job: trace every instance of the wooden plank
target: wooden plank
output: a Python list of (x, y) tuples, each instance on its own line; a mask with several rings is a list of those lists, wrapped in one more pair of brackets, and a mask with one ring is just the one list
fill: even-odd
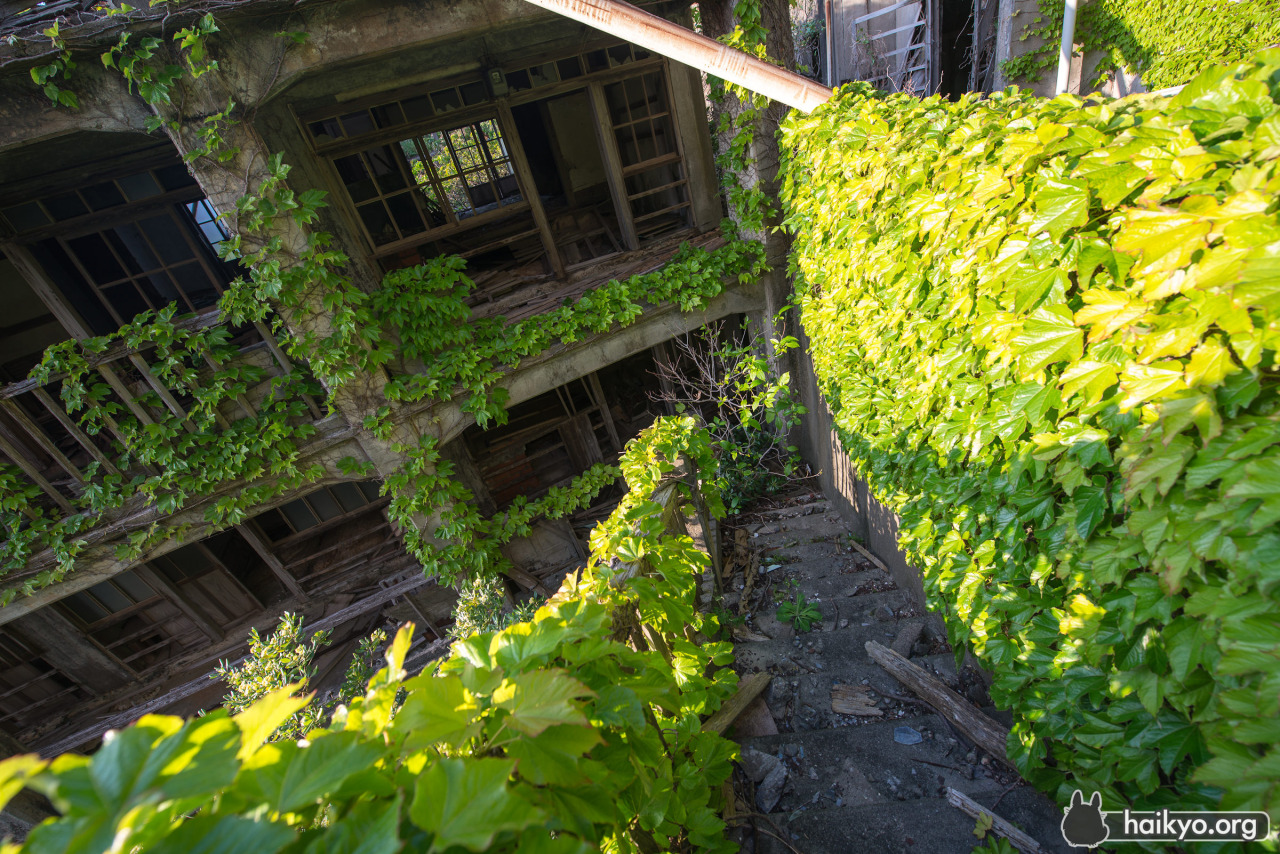
[(38, 387), (32, 390), (32, 394), (45, 408), (108, 473), (119, 475), (120, 471), (92, 440), (75, 422), (65, 410), (42, 388)]
[(539, 595), (549, 598), (552, 594), (545, 587), (538, 578), (521, 568), (511, 564), (504, 570), (504, 574), (525, 589), (532, 590)]
[(136, 676), (132, 670), (73, 625), (71, 621), (54, 608), (46, 607), (13, 621), (9, 627), (27, 646), (37, 651), (47, 663), (95, 694), (103, 694), (136, 682)]
[(767, 689), (773, 677), (769, 672), (761, 671), (750, 676), (744, 681), (740, 681), (737, 691), (721, 708), (705, 721), (702, 727), (702, 732), (714, 732), (722, 734), (727, 730), (755, 699)]
[[(270, 350), (285, 373), (291, 373), (294, 368), (292, 361), (283, 350), (266, 324), (260, 321), (255, 321), (254, 326)], [(320, 408), (310, 395), (302, 395), (313, 417), (320, 420), (322, 416)]]
[(310, 598), (295, 577), (286, 570), (280, 559), (273, 553), (268, 545), (250, 526), (242, 524), (234, 527), (254, 550), (274, 574), (291, 593), (301, 601), (306, 601)]
[(20, 405), (13, 400), (0, 400), (0, 405), (28, 435), (37, 444), (68, 474), (81, 484), (85, 483), (85, 478), (78, 468), (61, 452), (53, 442), (30, 418)]
[(640, 245), (627, 196), (621, 161), (603, 88), (599, 82), (593, 82), (588, 87), (599, 145), (604, 157), (605, 171), (624, 246), (629, 250), (636, 250)]
[(15, 464), (47, 495), (68, 515), (74, 512), (71, 503), (43, 477), (39, 470), (0, 433), (0, 450)]
[(621, 441), (597, 372), (593, 372), (588, 375), (589, 385), (596, 402), (599, 407), (608, 434), (615, 450), (620, 452), (623, 448)]
[(503, 139), (507, 146), (522, 190), (529, 202), (531, 211), (549, 261), (557, 276), (563, 278), (564, 274), (564, 266), (555, 243), (540, 197), (533, 174), (516, 129), (516, 125), (509, 105), (504, 98), (498, 98), (496, 104), (503, 133)]
[(146, 563), (134, 567), (134, 573), (159, 593), (195, 624), (198, 629), (213, 641), (222, 641), (225, 637), (225, 632), (218, 626), (217, 621), (173, 583), (162, 573), (155, 570)]
[(489, 517), (497, 513), (497, 506), (492, 496), (467, 448), (464, 440), (460, 436), (440, 447), (441, 455), (453, 463), (455, 477), (472, 493), (478, 509), (482, 516)]
[(991, 822), (990, 831), (1006, 839), (1024, 854), (1043, 854), (1043, 850), (1037, 841), (1011, 823), (982, 806), (966, 795), (951, 787), (947, 787), (946, 796), (948, 803), (975, 819), (989, 818)]
[(190, 433), (195, 433), (196, 429), (169, 390), (152, 372), (148, 363), (139, 354), (131, 354), (128, 359), (140, 373), (145, 381), (156, 393), (172, 414), (180, 420), (186, 430)]
[[(203, 669), (198, 675), (149, 700), (133, 706), (125, 711), (106, 716), (89, 725), (41, 747), (41, 754), (48, 756), (54, 756), (74, 749), (98, 737), (108, 729), (117, 729), (128, 725), (144, 715), (156, 712), (208, 688), (212, 683)], [(341, 609), (304, 627), (308, 638), (320, 631), (332, 628), (382, 607), (394, 599), (430, 582), (425, 576), (418, 576), (376, 593)], [(430, 645), (432, 651), (445, 651), (449, 645), (446, 640), (437, 640)], [(242, 655), (231, 663), (236, 666), (243, 662), (248, 655)]]
[(918, 0), (902, 0), (889, 6), (859, 17), (854, 20), (852, 24), (856, 25), (895, 11), (903, 7), (920, 1)]
[(896, 679), (923, 699), (980, 748), (1007, 766), (1012, 767), (1007, 758), (1006, 746), (1009, 730), (987, 716), (937, 678), (892, 650), (874, 641), (868, 641), (865, 646), (869, 656)]
[(879, 569), (887, 574), (891, 574), (888, 568), (880, 559), (851, 537), (849, 541), (850, 545), (864, 557), (870, 561)]

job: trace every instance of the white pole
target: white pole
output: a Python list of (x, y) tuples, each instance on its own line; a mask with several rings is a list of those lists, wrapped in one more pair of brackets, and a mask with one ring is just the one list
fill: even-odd
[(698, 34), (686, 28), (639, 9), (621, 0), (527, 0), (533, 4), (638, 45), (807, 113), (831, 98), (831, 90), (814, 81)]
[(1063, 15), (1062, 35), (1060, 44), (1058, 69), (1055, 94), (1062, 94), (1067, 91), (1070, 72), (1077, 7), (1077, 0), (1066, 0)]

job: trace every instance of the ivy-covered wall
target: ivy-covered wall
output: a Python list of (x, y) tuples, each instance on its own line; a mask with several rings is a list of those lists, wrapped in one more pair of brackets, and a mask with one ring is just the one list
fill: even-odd
[[(1112, 73), (1122, 69), (1141, 74), (1143, 84), (1150, 91), (1182, 84), (1209, 67), (1242, 60), (1258, 50), (1280, 42), (1280, 18), (1274, 4), (1257, 0), (1086, 0), (1079, 7), (1074, 40), (1085, 57), (1081, 92), (1097, 90)], [(1021, 85), (1055, 76), (1064, 7), (1064, 0), (1038, 0), (1021, 4), (1013, 20), (1011, 56), (1001, 67), (1007, 80)]]
[(1016, 715), (1008, 753), (1027, 778), (1063, 798), (1076, 786), (1101, 791), (1109, 808), (1174, 802), (1279, 811), (1280, 750), (1280, 574), (1280, 407), (1275, 354), (1280, 335), (1280, 51), (1248, 64), (1204, 73), (1175, 98), (1110, 102), (1014, 95), (919, 100), (849, 87), (811, 116), (792, 115), (787, 124), (784, 202), (796, 240), (793, 262), (813, 365), (846, 451), (876, 498), (899, 513), (901, 546), (920, 569), (931, 605), (944, 613), (956, 651), (969, 650), (995, 674), (992, 699)]

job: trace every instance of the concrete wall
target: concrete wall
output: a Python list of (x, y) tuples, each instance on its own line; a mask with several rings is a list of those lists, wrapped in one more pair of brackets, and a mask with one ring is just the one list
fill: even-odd
[(917, 606), (924, 607), (924, 592), (919, 570), (910, 563), (897, 545), (898, 521), (896, 514), (875, 499), (844, 451), (836, 434), (831, 410), (819, 391), (808, 349), (808, 339), (800, 332), (802, 347), (796, 362), (796, 384), (803, 404), (808, 411), (803, 420), (800, 441), (801, 454), (817, 473), (823, 490), (849, 527), (850, 531), (886, 564), (900, 588), (908, 592)]

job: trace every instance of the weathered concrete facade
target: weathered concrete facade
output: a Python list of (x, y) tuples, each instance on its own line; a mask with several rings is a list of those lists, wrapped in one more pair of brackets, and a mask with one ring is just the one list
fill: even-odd
[[(96, 478), (140, 473), (114, 463), (123, 435), (88, 435), (60, 402), (60, 378), (43, 383), (23, 379), (48, 345), (111, 333), (143, 310), (173, 303), (192, 329), (219, 323), (216, 300), (239, 270), (216, 256), (237, 198), (265, 174), (267, 157), (282, 153), (292, 191), (323, 190), (329, 200), (318, 225), (350, 259), (343, 272), (363, 291), (378, 289), (383, 273), (443, 253), (468, 257), (473, 317), (531, 318), (597, 285), (662, 265), (683, 241), (714, 247), (723, 215), (699, 73), (516, 0), (335, 0), (276, 10), (270, 3), (231, 4), (210, 47), (220, 66), (159, 107), (169, 129), (146, 133), (150, 108), (96, 60), (117, 25), (83, 12), (69, 22), (87, 46), (70, 81), (82, 105), (77, 112), (53, 106), (27, 76), (42, 51), (26, 40), (0, 48), (0, 293), (9, 310), (0, 339), (0, 461), (19, 470), (47, 506), (70, 512)], [(103, 731), (147, 711), (192, 712), (218, 703), (222, 687), (206, 678), (215, 663), (242, 655), (248, 628), (270, 629), (286, 609), (305, 614), (309, 628), (334, 628), (335, 644), (320, 664), (320, 686), (339, 678), (352, 645), (382, 621), (411, 618), (439, 635), (450, 620), (454, 594), (424, 578), (388, 517), (378, 482), (402, 463), (395, 443), (424, 433), (435, 436), (485, 515), (503, 511), (515, 495), (536, 496), (615, 454), (657, 413), (645, 394), (652, 347), (724, 316), (761, 313), (775, 302), (762, 285), (733, 286), (700, 312), (654, 304), (633, 325), (543, 351), (505, 376), (510, 422), (482, 431), (458, 400), (394, 406), (391, 438), (366, 430), (363, 418), (385, 401), (386, 371), (360, 373), (325, 400), (313, 395), (300, 416), (316, 429), (299, 450), (299, 466), (320, 465), (323, 476), (264, 496), (244, 522), (216, 532), (205, 515), (220, 499), (260, 487), (268, 478), (227, 483), (173, 512), (136, 497), (81, 535), (88, 544), (68, 578), (0, 608), (0, 732), (18, 748), (47, 752), (91, 748)], [(281, 336), (328, 333), (323, 293), (283, 315), (283, 331), (260, 325), (230, 330), (241, 359), (258, 366), (260, 379), (218, 410), (219, 424), (252, 418), (272, 393), (271, 380), (294, 370)], [(92, 371), (121, 412), (145, 425), (193, 406), (151, 373), (153, 353), (116, 347), (94, 357)], [(507, 548), (517, 588), (541, 591), (582, 558), (589, 521), (602, 513), (600, 504), (564, 522), (538, 524), (532, 536)], [(232, 102), (239, 122), (228, 132), (238, 154), (228, 164), (184, 163), (204, 118)], [(155, 526), (182, 530), (134, 560), (117, 555), (130, 536)], [(10, 569), (6, 586), (56, 565), (47, 550)], [(306, 246), (307, 229), (287, 225), (271, 235), (296, 252)], [(372, 464), (372, 475), (355, 476), (338, 465), (345, 457)], [(287, 49), (281, 31), (308, 32), (306, 43)], [(650, 10), (678, 19), (688, 8), (669, 3)]]

